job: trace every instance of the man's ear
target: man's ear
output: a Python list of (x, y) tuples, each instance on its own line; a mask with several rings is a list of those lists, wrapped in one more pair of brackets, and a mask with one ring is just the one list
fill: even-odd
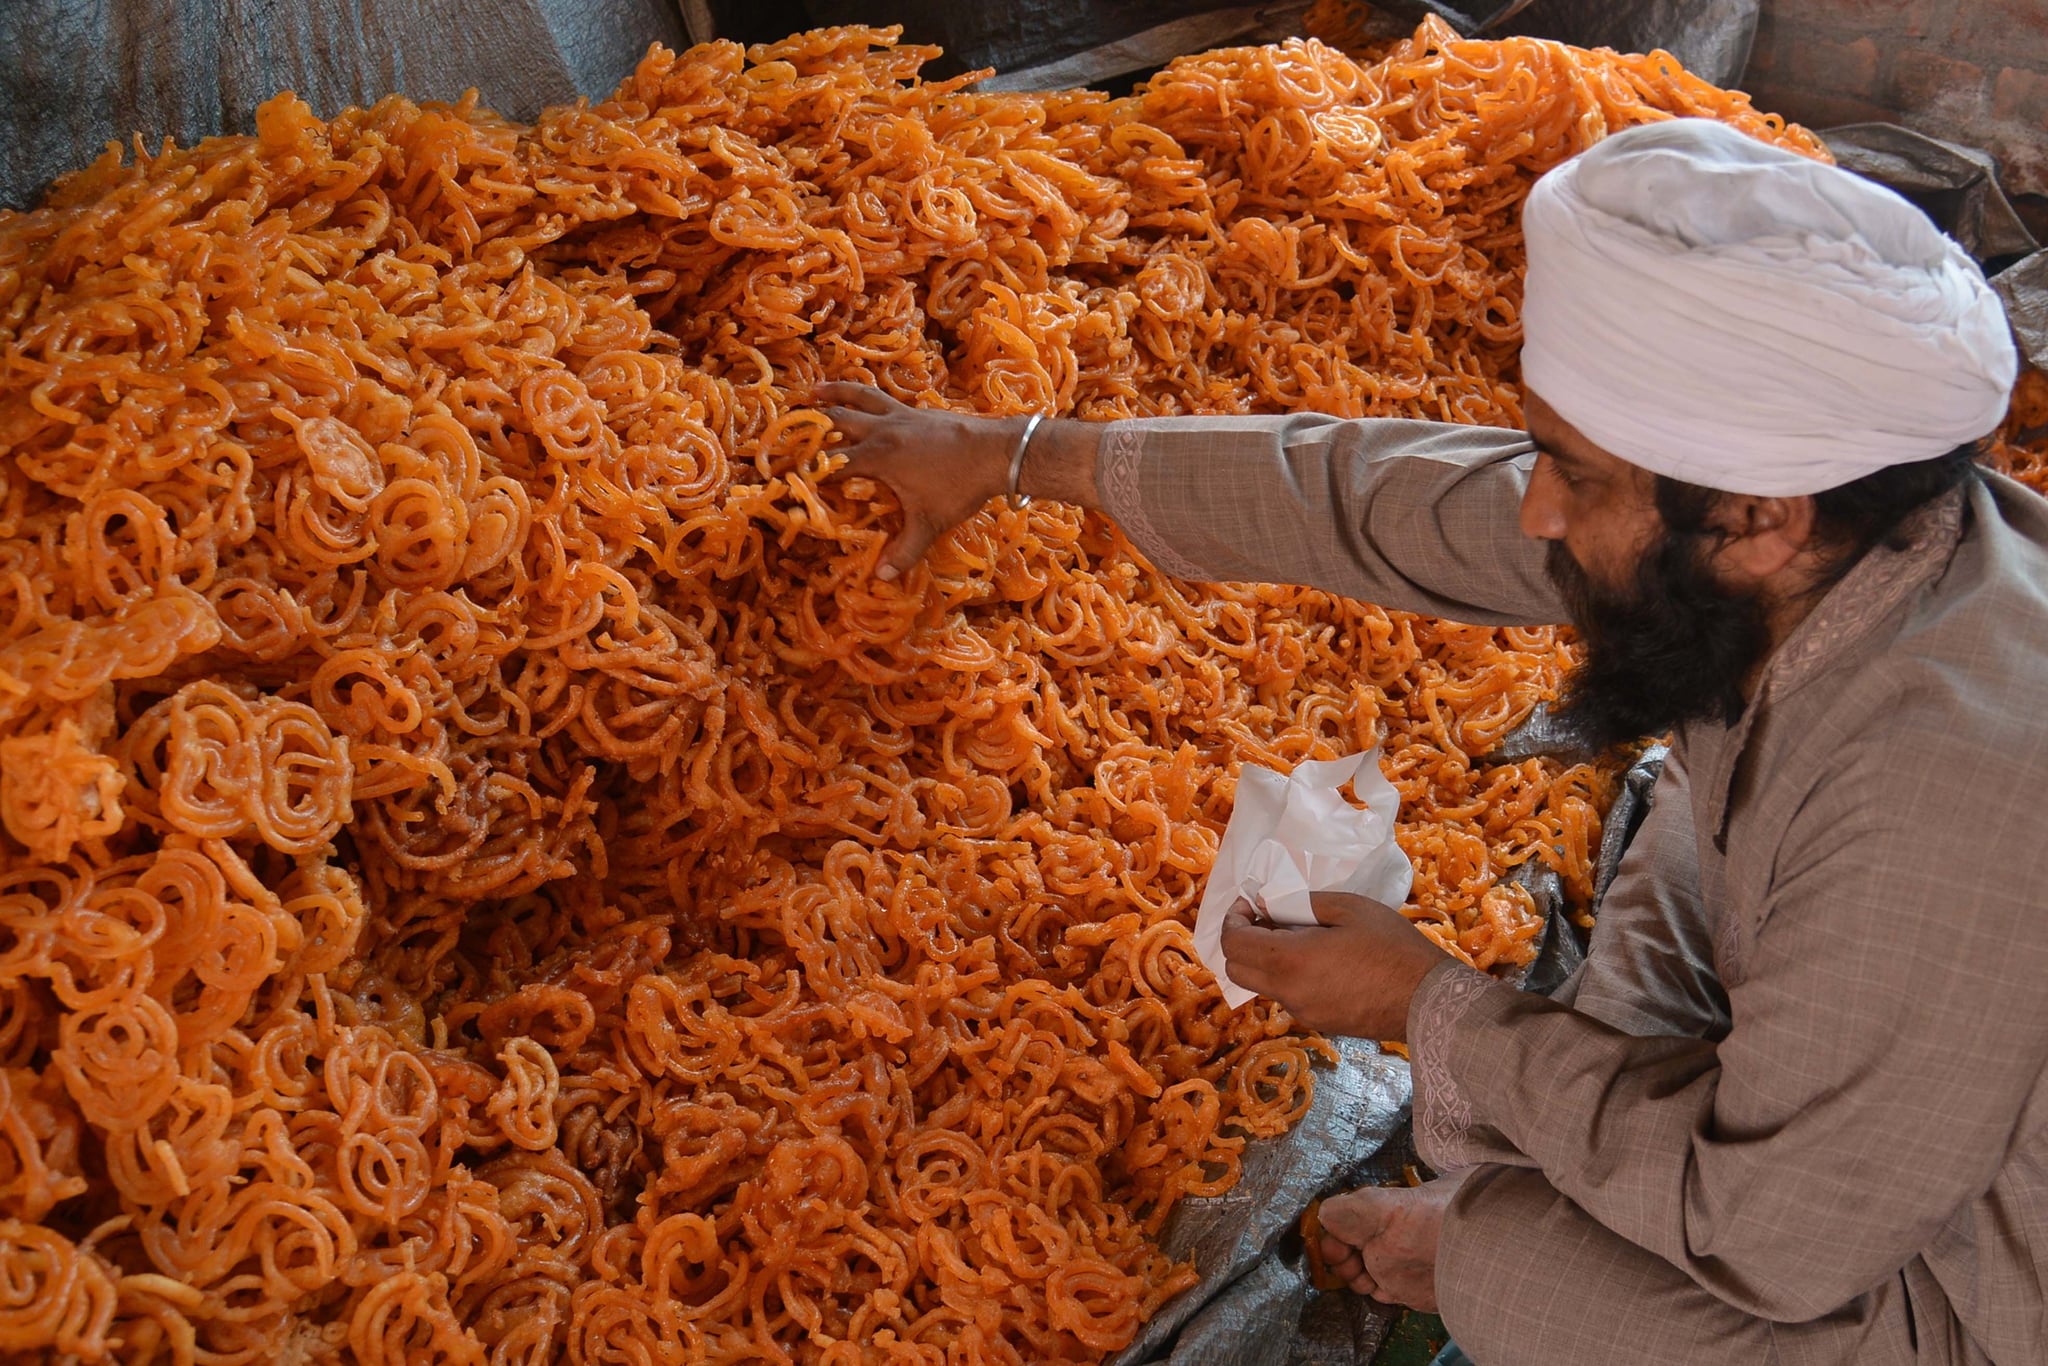
[(1770, 579), (1794, 563), (1812, 545), (1815, 519), (1814, 501), (1810, 496), (1782, 497), (1730, 495), (1720, 499), (1709, 521), (1723, 538), (1714, 558), (1716, 566), (1745, 585), (1753, 585)]

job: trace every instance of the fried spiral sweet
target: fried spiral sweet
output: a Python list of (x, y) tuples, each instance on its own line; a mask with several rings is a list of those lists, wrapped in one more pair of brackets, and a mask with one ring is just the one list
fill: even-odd
[(2039, 492), (2048, 493), (2048, 373), (2027, 365), (2023, 367), (2007, 419), (1993, 439), (1988, 456), (1989, 462)]
[(1435, 24), (1366, 63), (1308, 41), (1184, 59), (1133, 96), (989, 95), (916, 77), (929, 52), (861, 28), (648, 56), (609, 101), (514, 125), (474, 106), (386, 101), (323, 121), (288, 94), (262, 106), (254, 135), (100, 160), (0, 227), (0, 1355), (237, 1366), (266, 1361), (1002, 1363), (1102, 1360), (1195, 1276), (1157, 1243), (1178, 1201), (1228, 1190), (1248, 1144), (1299, 1119), (1325, 1048), (1268, 1003), (1226, 1011), (1188, 933), (1243, 762), (1285, 766), (1383, 743), (1417, 877), (1410, 916), (1481, 967), (1527, 961), (1539, 922), (1513, 871), (1547, 865), (1583, 910), (1609, 777), (1585, 766), (1485, 758), (1572, 662), (1560, 632), (1460, 627), (1298, 589), (1174, 583), (1104, 522), (1055, 505), (986, 510), (898, 585), (870, 573), (898, 510), (885, 489), (841, 475), (811, 384), (860, 376), (918, 403), (1093, 417), (1292, 409), (1514, 423), (1521, 198), (1538, 174), (1617, 127), (1676, 114), (1711, 116), (1817, 155), (1813, 140), (1653, 56), (1459, 40)]

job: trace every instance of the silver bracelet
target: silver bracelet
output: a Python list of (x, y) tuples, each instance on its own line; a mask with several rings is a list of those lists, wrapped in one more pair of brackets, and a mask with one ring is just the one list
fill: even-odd
[(1020, 492), (1019, 483), (1023, 465), (1032, 437), (1043, 419), (1043, 414), (1033, 413), (1029, 417), (1011, 457), (1008, 480), (1008, 495), (1015, 506), (1020, 508), (1030, 505), (1030, 497)]

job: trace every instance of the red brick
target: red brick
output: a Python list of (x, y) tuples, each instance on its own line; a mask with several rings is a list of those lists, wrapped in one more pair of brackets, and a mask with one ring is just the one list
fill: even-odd
[(1858, 32), (1919, 37), (1933, 32), (1948, 10), (1942, 0), (1778, 0), (1811, 21)]
[(1977, 65), (1916, 48), (1907, 48), (1896, 53), (1885, 91), (1886, 101), (1904, 113), (1941, 107), (1966, 117), (1982, 109), (1987, 81), (1985, 72)]
[(2007, 67), (1999, 73), (1994, 88), (1994, 116), (2001, 120), (2012, 120), (2037, 126), (2048, 125), (2048, 73)]
[(1960, 0), (1943, 46), (1946, 51), (1991, 58), (2048, 51), (2048, 7), (2039, 0)]
[(1866, 36), (1846, 44), (1814, 40), (1794, 46), (1787, 54), (1780, 70), (1781, 79), (1805, 83), (1820, 91), (1858, 96), (1870, 96), (1876, 94), (1880, 57), (1878, 46), (1872, 38)]

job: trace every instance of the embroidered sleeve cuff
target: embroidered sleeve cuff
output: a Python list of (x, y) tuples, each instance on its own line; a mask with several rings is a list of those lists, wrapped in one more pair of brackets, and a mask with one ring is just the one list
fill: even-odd
[(1460, 1023), (1492, 993), (1513, 993), (1513, 989), (1455, 960), (1447, 959), (1428, 973), (1410, 1003), (1408, 1037), (1414, 1084), (1414, 1128), (1418, 1152), (1436, 1171), (1447, 1171), (1498, 1158), (1494, 1145), (1475, 1133), (1473, 1109), (1455, 1074), (1453, 1053)]
[(1109, 424), (1101, 439), (1097, 459), (1097, 489), (1104, 511), (1161, 572), (1183, 580), (1204, 581), (1214, 577), (1173, 548), (1160, 532), (1148, 510), (1145, 487), (1149, 475), (1148, 464), (1157, 464), (1156, 458), (1148, 460), (1148, 433), (1136, 422), (1122, 421)]

